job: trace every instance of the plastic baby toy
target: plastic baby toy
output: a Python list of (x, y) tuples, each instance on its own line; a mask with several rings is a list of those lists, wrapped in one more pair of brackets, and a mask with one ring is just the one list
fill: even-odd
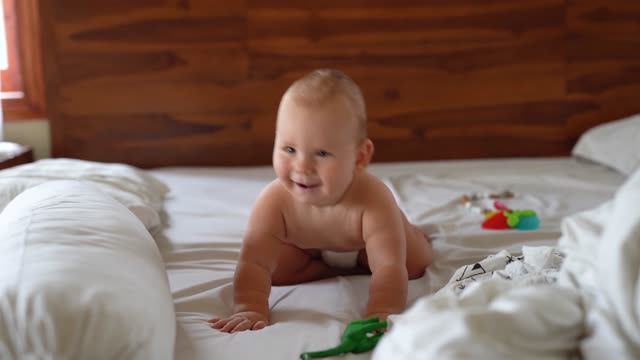
[(520, 230), (534, 230), (538, 228), (540, 223), (536, 213), (532, 210), (511, 210), (499, 201), (494, 201), (494, 206), (498, 211), (489, 212), (485, 216), (485, 220), (482, 224), (482, 228), (489, 229), (498, 230), (514, 228)]
[(377, 330), (385, 329), (387, 326), (387, 321), (380, 321), (377, 317), (368, 319), (354, 320), (348, 324), (342, 336), (342, 340), (340, 344), (333, 348), (321, 351), (311, 352), (305, 352), (300, 355), (300, 359), (304, 360), (306, 359), (319, 358), (340, 355), (350, 352), (355, 353), (360, 353), (372, 350), (384, 333), (381, 332), (373, 333)]
[[(496, 199), (507, 199), (516, 196), (510, 191), (507, 190), (502, 192), (493, 194), (486, 194), (474, 193), (470, 195), (464, 195), (459, 199), (468, 209), (474, 212), (479, 213), (485, 216), (485, 220), (482, 224), (482, 228), (494, 230), (515, 229), (522, 230), (534, 230), (539, 227), (540, 221), (535, 211), (527, 209), (525, 210), (512, 210)], [(478, 203), (485, 199), (492, 199), (495, 210), (488, 209)]]

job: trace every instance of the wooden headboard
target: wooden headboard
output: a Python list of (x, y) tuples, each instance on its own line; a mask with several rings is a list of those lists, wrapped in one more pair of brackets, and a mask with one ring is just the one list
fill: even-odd
[(294, 79), (317, 67), (335, 67), (347, 73), (361, 85), (368, 105), (370, 134), (376, 146), (375, 161), (567, 155), (580, 134), (597, 124), (640, 112), (640, 2), (621, 0), (334, 0), (312, 1), (284, 0), (116, 0), (110, 1), (40, 0), (44, 66), (53, 155), (109, 162), (124, 162), (143, 167), (179, 165), (245, 165), (270, 163), (276, 111), (281, 94)]

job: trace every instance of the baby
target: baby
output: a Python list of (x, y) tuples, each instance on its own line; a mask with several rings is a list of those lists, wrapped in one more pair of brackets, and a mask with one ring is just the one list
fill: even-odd
[(291, 285), (340, 275), (371, 274), (368, 302), (365, 317), (377, 317), (384, 319), (406, 309), (408, 280), (422, 276), (432, 260), (432, 247), (422, 231), (408, 222), (386, 185), (365, 170), (374, 152), (373, 142), (367, 138), (365, 102), (359, 88), (347, 75), (335, 70), (323, 69), (314, 71), (293, 83), (283, 96), (278, 110), (273, 162), (277, 178), (262, 191), (255, 202), (244, 238), (234, 278), (234, 301), (233, 316), (208, 320), (211, 327), (226, 332), (257, 330), (269, 325), (268, 299), (272, 285)]

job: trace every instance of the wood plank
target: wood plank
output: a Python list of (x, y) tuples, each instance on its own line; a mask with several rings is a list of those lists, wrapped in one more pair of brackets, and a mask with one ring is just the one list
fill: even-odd
[(289, 0), (249, 0), (230, 3), (220, 0), (116, 0), (109, 2), (89, 2), (77, 0), (43, 0), (42, 29), (54, 154), (106, 161), (124, 161), (144, 167), (167, 165), (231, 165), (270, 164), (278, 101), (291, 82), (316, 67), (340, 68), (361, 85), (368, 105), (369, 131), (376, 145), (375, 161), (388, 161), (515, 156), (566, 156), (579, 135), (593, 125), (640, 111), (640, 3), (620, 0), (509, 0), (393, 1), (371, 0), (304, 2)]
[(620, 0), (585, 0), (583, 1), (570, 1), (567, 16), (568, 37), (567, 48), (567, 90), (569, 99), (583, 99), (593, 103), (598, 107), (588, 113), (572, 115), (568, 120), (568, 130), (570, 135), (575, 138), (584, 131), (600, 123), (625, 117), (640, 112), (640, 37), (640, 3)]
[(242, 0), (237, 0), (232, 2), (224, 1), (196, 0), (113, 0), (102, 2), (96, 2), (81, 0), (53, 0), (47, 16), (52, 17), (56, 24), (69, 24), (81, 22), (91, 23), (109, 18), (121, 18), (144, 12), (162, 12), (176, 14), (194, 13), (211, 15), (212, 14), (246, 14), (246, 3)]
[(214, 124), (209, 116), (191, 113), (169, 116), (165, 114), (125, 115), (118, 116), (69, 118), (75, 125), (66, 132), (65, 151), (71, 151), (79, 157), (108, 162), (118, 162), (125, 161), (130, 164), (143, 167), (166, 166), (167, 162), (188, 165), (205, 165), (213, 163), (221, 165), (232, 165), (271, 162), (272, 138), (262, 142), (256, 142), (251, 135), (252, 129), (244, 116), (212, 116), (218, 120)]

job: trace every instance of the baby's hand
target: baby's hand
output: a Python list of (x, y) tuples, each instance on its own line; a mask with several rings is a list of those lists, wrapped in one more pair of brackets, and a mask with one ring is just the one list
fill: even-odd
[(365, 319), (378, 317), (379, 321), (385, 321), (388, 317), (391, 314), (387, 313), (371, 313), (373, 314), (368, 314), (364, 317)]
[[(387, 319), (390, 314), (388, 313), (374, 313), (372, 314), (368, 314), (363, 318), (367, 319), (371, 318), (375, 318), (377, 317), (379, 321), (383, 321), (387, 320)], [(376, 331), (373, 332), (375, 333), (384, 333), (388, 331), (388, 325), (386, 328), (380, 329)]]
[(218, 329), (223, 332), (233, 333), (234, 332), (249, 330), (259, 330), (270, 324), (269, 323), (268, 319), (258, 312), (247, 311), (234, 314), (231, 317), (222, 319), (220, 318), (215, 318), (208, 320), (212, 329)]

